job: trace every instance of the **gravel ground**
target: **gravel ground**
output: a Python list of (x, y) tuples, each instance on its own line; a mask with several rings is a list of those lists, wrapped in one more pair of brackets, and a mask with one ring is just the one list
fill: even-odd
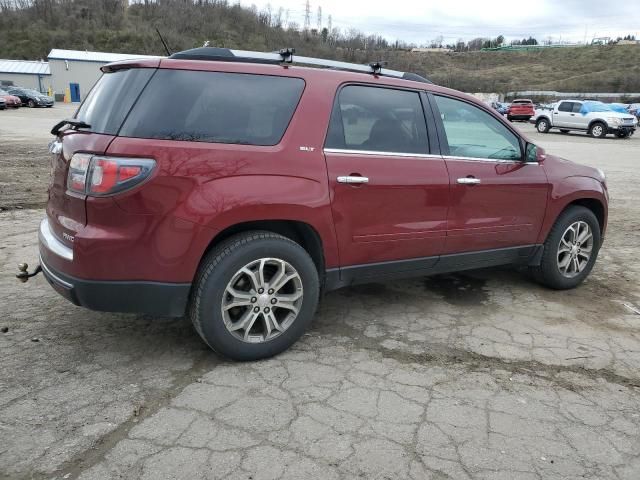
[(485, 479), (640, 479), (640, 314), (632, 312), (640, 306), (640, 174), (637, 170), (640, 138), (595, 140), (582, 135), (536, 134), (530, 125), (520, 124), (532, 139), (553, 153), (602, 168), (607, 173), (612, 197), (608, 235), (593, 273), (584, 285), (574, 291), (554, 292), (537, 286), (515, 271), (503, 269), (367, 285), (329, 293), (322, 303), (313, 327), (293, 349), (271, 360), (240, 364), (223, 361), (204, 347), (187, 320), (92, 312), (73, 306), (54, 293), (40, 275), (24, 286), (11, 278), (17, 262), (36, 259), (36, 229), (43, 212), (40, 206), (47, 180), (46, 132), (57, 118), (73, 113), (69, 107), (0, 113), (1, 214), (0, 281), (4, 299), (0, 304), (0, 339), (0, 478), (22, 479), (197, 478), (260, 479), (342, 478)]

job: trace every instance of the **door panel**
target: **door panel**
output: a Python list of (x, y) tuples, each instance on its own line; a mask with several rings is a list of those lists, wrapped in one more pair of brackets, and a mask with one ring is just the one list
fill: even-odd
[[(332, 209), (339, 247), (341, 263), (344, 266), (439, 255), (444, 249), (449, 191), (449, 180), (444, 160), (438, 156), (409, 157), (378, 154), (371, 154), (325, 149), (332, 200)], [(337, 178), (346, 175), (358, 175), (368, 178), (368, 182), (361, 184), (338, 183)]]
[(548, 184), (545, 170), (537, 163), (522, 162), (522, 151), (519, 137), (502, 122), (480, 107), (462, 100), (438, 95), (434, 95), (433, 105), (440, 128), (441, 146), (444, 152), (451, 187), (450, 206), (447, 219), (447, 236), (444, 253), (448, 254), (535, 244), (543, 220), (546, 207)]
[[(448, 217), (448, 233), (445, 249), (445, 253), (453, 253), (534, 244), (540, 230), (546, 207), (548, 186), (546, 174), (540, 164), (496, 162), (455, 158), (446, 158), (451, 181), (451, 204)], [(472, 177), (481, 181), (477, 184), (458, 184), (458, 179)]]
[(572, 127), (574, 119), (573, 118), (573, 102), (562, 102), (558, 105), (558, 109), (553, 112), (553, 122), (554, 126), (559, 127)]
[(341, 266), (348, 266), (439, 255), (444, 247), (449, 196), (449, 178), (444, 160), (440, 155), (430, 155), (425, 115), (420, 94), (416, 91), (360, 85), (347, 85), (340, 90), (333, 109), (325, 150), (333, 216), (339, 248)]

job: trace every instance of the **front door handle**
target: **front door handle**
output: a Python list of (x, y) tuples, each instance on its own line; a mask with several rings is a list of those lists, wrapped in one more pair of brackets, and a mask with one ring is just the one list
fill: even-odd
[(352, 184), (362, 184), (370, 182), (368, 177), (358, 176), (338, 176), (337, 178), (337, 182), (339, 183)]
[(458, 178), (457, 181), (458, 184), (469, 185), (475, 185), (481, 183), (481, 180), (477, 178), (468, 177), (464, 177), (462, 178)]

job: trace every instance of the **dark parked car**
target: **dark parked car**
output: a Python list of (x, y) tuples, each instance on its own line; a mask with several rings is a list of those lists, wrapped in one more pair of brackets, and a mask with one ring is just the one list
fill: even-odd
[(22, 104), (31, 107), (52, 107), (54, 103), (54, 99), (35, 90), (16, 87), (11, 87), (7, 89), (10, 94), (20, 98)]
[[(244, 361), (278, 354), (296, 341), (310, 324), (322, 292), (355, 284), (510, 264), (528, 267), (539, 282), (557, 290), (576, 287), (587, 277), (595, 263), (607, 225), (608, 195), (604, 174), (597, 169), (557, 158), (535, 145), (495, 111), (469, 95), (436, 85), (416, 75), (368, 66), (306, 58), (292, 60), (290, 52), (259, 54), (203, 47), (161, 59), (142, 59), (110, 64), (73, 119), (62, 121), (52, 129), (52, 177), (46, 214), (39, 228), (40, 265), (51, 286), (71, 302), (96, 310), (189, 316), (204, 342), (225, 356)], [(181, 102), (166, 102), (167, 91), (181, 91)], [(297, 66), (296, 62), (331, 67), (322, 69)], [(29, 274), (24, 264), (18, 276), (25, 281)]]
[(0, 97), (0, 110), (4, 110), (6, 107), (6, 100), (5, 102), (4, 98)]

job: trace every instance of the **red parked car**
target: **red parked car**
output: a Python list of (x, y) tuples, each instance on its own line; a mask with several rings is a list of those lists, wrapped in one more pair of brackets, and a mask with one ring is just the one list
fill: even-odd
[(6, 91), (2, 89), (0, 89), (0, 98), (4, 99), (6, 108), (17, 108), (21, 106), (22, 104), (20, 98), (12, 95), (10, 94)]
[(535, 114), (535, 109), (534, 105), (532, 101), (527, 99), (515, 99), (511, 104), (507, 113), (507, 117), (509, 121), (520, 120), (528, 122)]
[[(539, 281), (553, 289), (573, 288), (585, 279), (594, 265), (606, 228), (608, 196), (603, 172), (546, 154), (489, 107), (468, 95), (435, 85), (416, 75), (367, 66), (295, 57), (293, 62), (334, 67), (326, 69), (293, 66), (290, 51), (266, 55), (209, 48), (178, 53), (169, 58), (125, 61), (102, 67), (105, 73), (74, 116), (53, 128), (53, 174), (45, 217), (40, 226), (40, 265), (51, 286), (73, 303), (97, 310), (189, 316), (205, 343), (223, 355), (240, 360), (264, 358), (282, 351), (296, 341), (310, 324), (322, 292), (361, 283), (510, 264), (528, 266)], [(181, 91), (181, 102), (165, 102), (167, 91)], [(22, 280), (30, 275), (23, 264)]]

